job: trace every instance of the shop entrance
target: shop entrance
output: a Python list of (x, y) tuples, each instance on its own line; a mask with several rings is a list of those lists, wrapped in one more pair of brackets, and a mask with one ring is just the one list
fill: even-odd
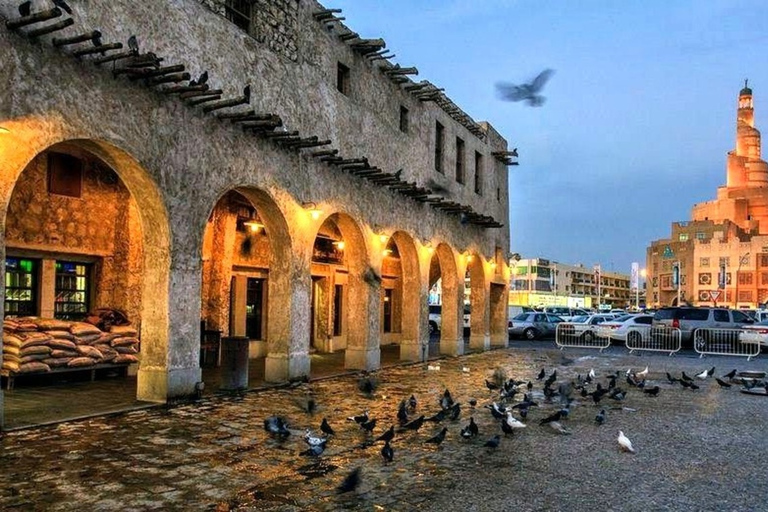
[(265, 279), (257, 278), (247, 278), (247, 285), (246, 308), (246, 336), (254, 340), (263, 340), (262, 322), (264, 311), (265, 285)]

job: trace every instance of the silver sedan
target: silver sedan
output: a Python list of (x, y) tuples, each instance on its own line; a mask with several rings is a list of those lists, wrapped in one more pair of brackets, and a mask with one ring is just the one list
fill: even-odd
[(549, 335), (554, 335), (558, 323), (564, 322), (561, 318), (555, 315), (543, 313), (521, 313), (510, 320), (508, 327), (509, 337), (518, 336), (530, 340)]

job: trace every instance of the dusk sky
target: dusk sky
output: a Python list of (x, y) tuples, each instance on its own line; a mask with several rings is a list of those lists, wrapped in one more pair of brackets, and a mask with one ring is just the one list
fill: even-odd
[[(716, 188), (725, 184), (725, 153), (734, 148), (737, 95), (747, 77), (754, 92), (755, 126), (768, 134), (768, 2), (757, 0), (620, 1), (452, 0), (325, 0), (325, 8), (342, 8), (345, 24), (365, 37), (383, 37), (401, 66), (417, 66), (420, 78), (432, 81), (476, 120), (487, 120), (508, 140), (510, 148), (519, 148), (519, 167), (509, 167), (511, 250), (526, 257), (542, 257), (566, 263), (601, 264), (604, 269), (629, 273), (632, 260), (645, 266), (645, 249), (651, 240), (669, 236), (671, 221), (689, 220), (692, 204), (716, 198)], [(539, 108), (498, 100), (494, 86), (497, 81), (527, 82), (547, 67), (556, 71), (544, 90), (547, 102)]]

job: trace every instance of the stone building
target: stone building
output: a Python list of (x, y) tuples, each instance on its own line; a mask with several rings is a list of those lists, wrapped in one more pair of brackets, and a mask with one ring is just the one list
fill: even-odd
[[(137, 380), (138, 399), (159, 401), (193, 392), (201, 377), (199, 355), (201, 327), (251, 338), (251, 356), (264, 358), (266, 380), (276, 382), (311, 375), (310, 353), (343, 350), (347, 369), (378, 369), (382, 344), (397, 345), (402, 360), (420, 360), (427, 338), (427, 295), (430, 285), (441, 279), (443, 301), (440, 352), (454, 356), (463, 353), (462, 315), (465, 275), (470, 273), (472, 312), (470, 346), (478, 350), (507, 343), (506, 325), (509, 239), (507, 166), (515, 163), (504, 139), (487, 123), (474, 121), (433, 84), (411, 78), (418, 70), (390, 62), (384, 40), (364, 38), (345, 26), (334, 12), (311, 0), (216, 1), (212, 0), (73, 2), (71, 15), (42, 0), (34, 0), (28, 13), (15, 1), (0, 0), (0, 152), (2, 212), (6, 315), (38, 315), (80, 318), (85, 311), (101, 307), (122, 309), (140, 329), (141, 349)], [(12, 297), (9, 279), (22, 278), (28, 287)]]
[[(673, 305), (679, 302), (697, 305), (726, 305), (732, 307), (753, 308), (768, 301), (768, 165), (761, 157), (761, 144), (760, 133), (754, 126), (754, 110), (751, 88), (746, 86), (739, 92), (736, 125), (736, 148), (727, 154), (727, 184), (717, 190), (717, 199), (693, 205), (692, 221), (672, 223), (671, 237), (653, 241), (647, 251), (648, 303), (655, 306)], [(674, 278), (675, 268), (679, 269), (679, 287)]]

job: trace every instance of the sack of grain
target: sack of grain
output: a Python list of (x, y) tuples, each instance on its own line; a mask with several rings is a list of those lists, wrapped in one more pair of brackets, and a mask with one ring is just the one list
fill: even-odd
[(102, 362), (111, 362), (118, 355), (117, 351), (108, 345), (97, 345), (93, 346), (102, 354)]
[(100, 340), (101, 336), (100, 334), (83, 334), (85, 335), (75, 336), (74, 339), (75, 343), (79, 345), (91, 345), (96, 343)]
[(101, 331), (95, 326), (91, 324), (84, 322), (73, 322), (69, 328), (70, 332), (76, 336), (81, 336), (91, 334), (96, 334), (100, 335)]
[(16, 335), (4, 330), (3, 333), (3, 346), (13, 346), (19, 348), (23, 345), (23, 339)]
[(18, 328), (18, 323), (15, 319), (11, 319), (5, 318), (3, 324), (3, 329), (5, 330), (12, 331), (16, 331)]
[(86, 345), (78, 345), (76, 348), (78, 353), (83, 356), (86, 356), (95, 359), (99, 360), (103, 359), (103, 354), (99, 350), (94, 347)]
[(16, 364), (20, 363), (21, 357), (18, 355), (10, 354), (4, 351), (2, 356), (2, 360), (4, 361), (8, 361), (18, 363)]
[(69, 361), (67, 365), (69, 367), (85, 367), (94, 365), (95, 363), (94, 359), (87, 357), (77, 357)]
[(136, 349), (136, 345), (127, 345), (123, 346), (117, 346), (113, 348), (120, 354), (137, 354), (140, 352)]
[(39, 354), (43, 354), (47, 355), (51, 353), (51, 347), (44, 345), (35, 345), (33, 346), (26, 346), (21, 349), (19, 355), (22, 357)]
[(65, 339), (73, 341), (77, 338), (67, 330), (50, 330), (45, 332), (50, 336), (55, 339)]
[(134, 337), (119, 337), (121, 338), (116, 338), (109, 343), (114, 347), (121, 346), (133, 345), (137, 345), (139, 342), (138, 338)]
[(46, 334), (41, 332), (25, 332), (21, 337), (23, 341), (22, 344), (22, 348), (24, 347), (38, 345), (46, 345), (52, 338)]
[(31, 322), (19, 322), (17, 328), (16, 327), (16, 332), (34, 332), (38, 331), (37, 325), (35, 323)]
[(27, 373), (44, 372), (48, 372), (51, 370), (49, 366), (39, 361), (27, 363), (19, 366), (18, 373)]
[(90, 344), (94, 345), (99, 344), (110, 344), (111, 341), (122, 336), (121, 334), (113, 333), (103, 333)]
[(20, 354), (20, 348), (9, 345), (3, 345), (3, 355), (11, 354), (17, 356), (21, 355)]
[(138, 332), (136, 328), (130, 325), (126, 325), (120, 326), (114, 325), (110, 327), (110, 333), (120, 334), (120, 335), (128, 337), (134, 337), (138, 336)]
[(5, 370), (11, 372), (17, 372), (19, 368), (19, 363), (17, 362), (6, 360), (4, 359), (2, 363), (2, 370)]
[(33, 362), (37, 361), (41, 361), (50, 357), (50, 355), (48, 354), (36, 354), (32, 355), (29, 355), (21, 357), (20, 362), (20, 364), (24, 364)]
[(46, 364), (52, 368), (61, 367), (66, 367), (67, 365), (73, 358), (69, 357), (62, 357), (58, 358), (48, 358), (41, 361)]
[(119, 354), (113, 361), (113, 363), (117, 364), (128, 363), (136, 363), (138, 362), (138, 358), (134, 355), (128, 354)]
[(53, 338), (47, 345), (53, 349), (59, 349), (66, 350), (75, 351), (77, 346), (74, 342), (64, 339)]
[(57, 319), (45, 318), (39, 318), (34, 321), (40, 330), (45, 331), (50, 331), (69, 330), (72, 322)]
[(68, 358), (79, 357), (80, 354), (76, 351), (56, 349), (49, 354), (53, 358)]

